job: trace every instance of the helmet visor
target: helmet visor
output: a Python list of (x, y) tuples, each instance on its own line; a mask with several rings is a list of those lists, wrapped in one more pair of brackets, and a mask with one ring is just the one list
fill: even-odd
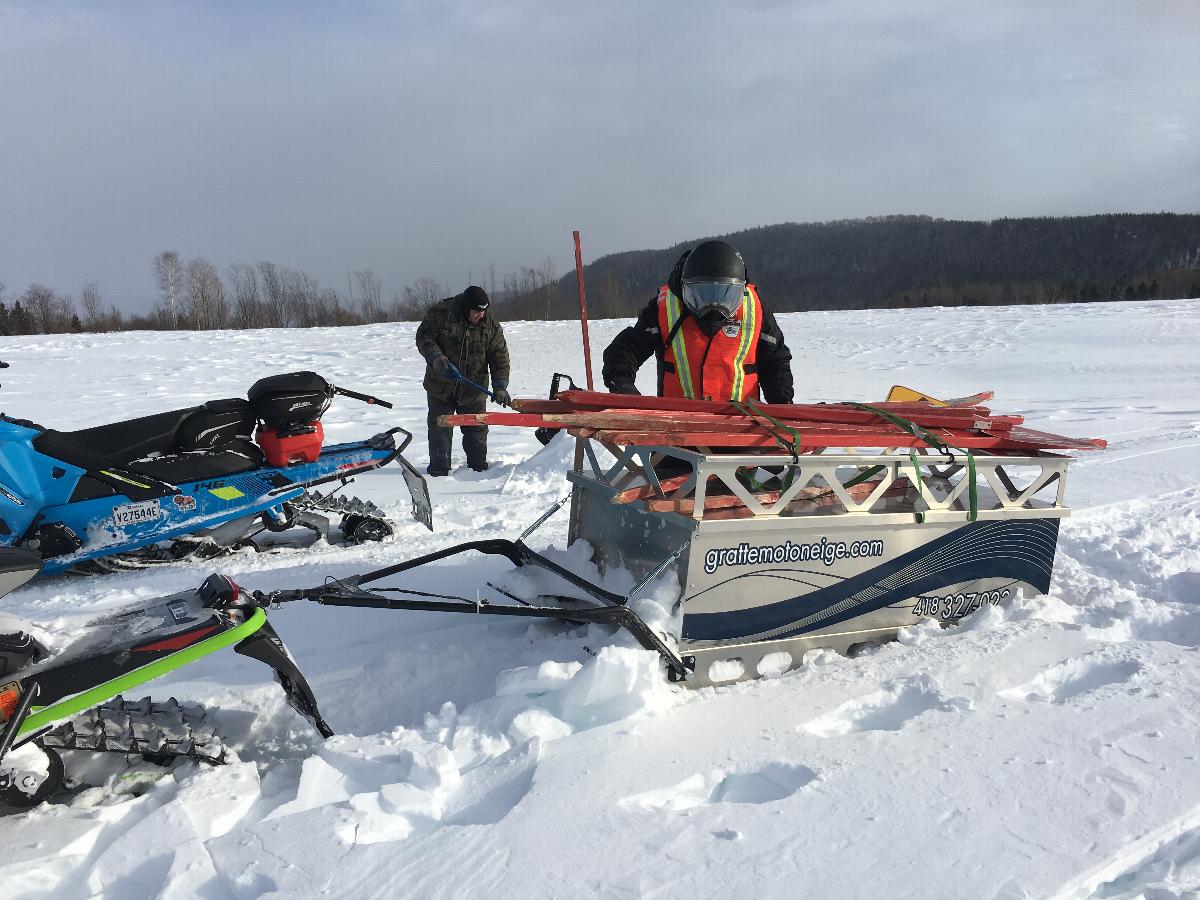
[(683, 302), (698, 316), (711, 312), (719, 312), (727, 318), (733, 317), (742, 302), (745, 286), (744, 282), (732, 280), (706, 281), (683, 282)]

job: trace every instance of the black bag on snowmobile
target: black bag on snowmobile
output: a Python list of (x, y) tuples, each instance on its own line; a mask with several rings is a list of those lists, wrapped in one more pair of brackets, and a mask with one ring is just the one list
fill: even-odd
[(210, 401), (197, 408), (182, 421), (176, 433), (176, 445), (180, 451), (208, 450), (239, 441), (248, 442), (252, 440), (257, 417), (255, 408), (249, 401), (238, 398)]
[(318, 421), (330, 404), (334, 392), (332, 386), (323, 378), (314, 372), (307, 371), (277, 375), (261, 379), (253, 384), (248, 391), (248, 397), (257, 415), (267, 428), (281, 430)]

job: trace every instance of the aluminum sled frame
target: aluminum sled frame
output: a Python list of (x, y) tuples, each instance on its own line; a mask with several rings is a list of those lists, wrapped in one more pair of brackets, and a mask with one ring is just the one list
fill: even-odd
[[(799, 664), (806, 650), (825, 647), (841, 651), (894, 638), (899, 629), (924, 617), (952, 623), (983, 605), (1048, 591), (1059, 520), (1070, 513), (1063, 500), (1069, 457), (1052, 453), (967, 456), (930, 451), (824, 452), (804, 455), (703, 453), (672, 447), (607, 447), (616, 461), (603, 466), (589, 440), (585, 442), (589, 470), (567, 473), (573, 491), (514, 540), (495, 539), (464, 542), (394, 565), (313, 588), (272, 594), (271, 601), (309, 600), (332, 606), (433, 611), (593, 622), (621, 627), (663, 659), (670, 679), (699, 687), (775, 673)], [(426, 592), (383, 583), (391, 576), (468, 552), (503, 556), (519, 567), (534, 566), (555, 574), (583, 593), (587, 599), (552, 597), (553, 603), (529, 603), (489, 583), (512, 603)], [(524, 540), (568, 501), (572, 501), (570, 538), (590, 541), (599, 571), (624, 570), (640, 580), (625, 597), (609, 591), (527, 547)], [(670, 570), (682, 586), (682, 633), (678, 651), (629, 606), (649, 583)]]
[(602, 463), (593, 440), (584, 439), (585, 471), (567, 473), (574, 490), (570, 539), (590, 541), (600, 573), (619, 568), (639, 577), (670, 553), (676, 555), (683, 607), (680, 659), (694, 672), (688, 683), (697, 686), (774, 674), (799, 664), (808, 649), (829, 648), (842, 652), (894, 638), (900, 628), (930, 617), (949, 625), (983, 605), (1048, 591), (1060, 519), (1071, 514), (1063, 499), (1070, 456), (1053, 453), (947, 453), (932, 449), (829, 449), (795, 455), (700, 452), (669, 446), (602, 446), (615, 460)]

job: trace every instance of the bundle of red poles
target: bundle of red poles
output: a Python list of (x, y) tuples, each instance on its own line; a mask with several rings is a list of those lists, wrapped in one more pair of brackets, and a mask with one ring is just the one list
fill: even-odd
[(1004, 453), (1035, 453), (1040, 450), (1102, 450), (1108, 442), (1097, 438), (1078, 439), (1024, 428), (1022, 415), (998, 415), (980, 404), (993, 396), (989, 392), (941, 407), (922, 402), (783, 404), (679, 399), (568, 390), (549, 400), (513, 400), (514, 412), (449, 415), (438, 420), (445, 426), (484, 424), (566, 429), (573, 435), (615, 445), (668, 446), (692, 449), (728, 448), (740, 452), (803, 452), (832, 447), (947, 448)]

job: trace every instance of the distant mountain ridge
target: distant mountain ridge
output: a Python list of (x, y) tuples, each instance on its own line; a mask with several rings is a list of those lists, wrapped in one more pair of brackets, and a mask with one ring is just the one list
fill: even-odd
[[(1153, 213), (962, 221), (905, 215), (806, 224), (784, 223), (716, 236), (739, 248), (765, 301), (777, 311), (852, 309), (931, 305), (1041, 303), (1200, 296), (1200, 214)], [(679, 255), (704, 237), (659, 250), (628, 251), (598, 258), (584, 268), (590, 313), (597, 317), (628, 316), (653, 296)], [(530, 298), (529, 317), (544, 318), (548, 307), (561, 318), (577, 316), (575, 275), (571, 271), (553, 284), (554, 302)], [(514, 297), (505, 303), (507, 318), (519, 318), (525, 297)]]

